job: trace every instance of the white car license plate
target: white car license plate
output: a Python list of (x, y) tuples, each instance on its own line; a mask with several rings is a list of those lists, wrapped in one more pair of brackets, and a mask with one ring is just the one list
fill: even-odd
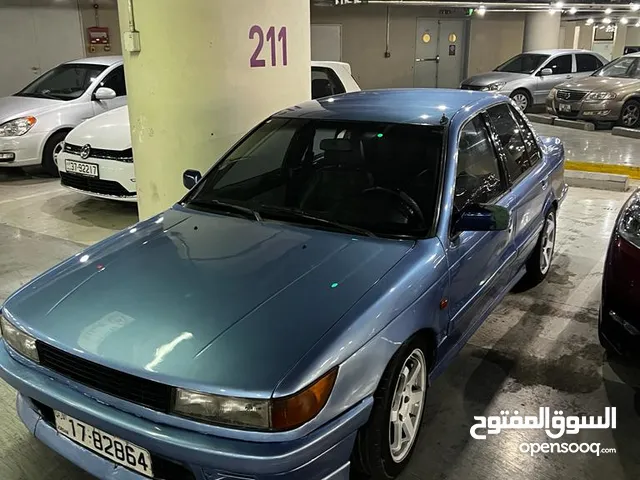
[(98, 165), (89, 163), (73, 161), (74, 160), (66, 160), (65, 164), (67, 172), (92, 177), (99, 177)]
[(55, 411), (55, 419), (57, 431), (69, 438), (115, 463), (122, 465), (148, 477), (153, 478), (151, 459), (148, 451), (121, 439), (100, 430), (58, 411)]
[(571, 105), (569, 104), (559, 104), (559, 111), (562, 112), (571, 112)]

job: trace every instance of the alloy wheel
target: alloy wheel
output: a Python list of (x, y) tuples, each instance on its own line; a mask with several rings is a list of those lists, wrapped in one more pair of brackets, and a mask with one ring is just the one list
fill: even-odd
[(544, 275), (548, 272), (550, 268), (555, 246), (555, 237), (556, 233), (555, 222), (555, 216), (551, 213), (547, 218), (545, 222), (540, 253), (540, 272)]
[(516, 104), (519, 109), (523, 112), (528, 108), (528, 105), (529, 101), (527, 96), (523, 93), (516, 93), (512, 98)]
[(63, 152), (64, 145), (64, 141), (62, 141), (57, 144), (56, 145), (53, 150), (53, 160), (55, 165), (57, 166), (58, 164), (58, 155)]
[(422, 350), (416, 348), (406, 359), (400, 372), (394, 393), (389, 422), (389, 444), (391, 456), (394, 462), (401, 463), (410, 453), (417, 436), (424, 406), (426, 387), (426, 362)]
[(640, 119), (640, 109), (637, 105), (633, 104), (628, 104), (630, 105), (625, 106), (622, 113), (622, 121), (623, 125), (627, 127), (631, 127), (636, 125)]

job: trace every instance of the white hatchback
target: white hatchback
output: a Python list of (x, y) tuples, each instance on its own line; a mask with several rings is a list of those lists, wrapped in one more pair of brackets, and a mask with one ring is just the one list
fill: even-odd
[[(86, 121), (70, 132), (65, 141), (63, 151), (56, 157), (62, 185), (68, 188), (91, 196), (131, 202), (137, 201), (135, 175), (129, 122), (128, 107), (124, 106)], [(312, 98), (319, 98), (346, 92), (360, 91), (360, 88), (351, 75), (350, 65), (342, 62), (315, 62), (311, 63), (312, 79)]]

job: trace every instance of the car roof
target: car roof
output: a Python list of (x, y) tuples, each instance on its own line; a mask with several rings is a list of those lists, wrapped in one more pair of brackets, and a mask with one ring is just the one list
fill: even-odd
[(64, 63), (73, 64), (86, 64), (101, 65), (110, 66), (119, 63), (123, 62), (123, 57), (118, 55), (112, 55), (110, 56), (102, 56), (88, 57), (74, 60)]
[(457, 113), (463, 110), (467, 113), (508, 100), (504, 96), (492, 93), (462, 90), (426, 88), (370, 90), (342, 94), (306, 102), (278, 112), (275, 117), (333, 120), (364, 121), (429, 125), (439, 125), (444, 114), (449, 120)]
[(584, 49), (543, 49), (541, 50), (536, 50), (524, 52), (524, 53), (529, 54), (538, 54), (551, 55), (567, 53), (595, 53), (591, 51)]

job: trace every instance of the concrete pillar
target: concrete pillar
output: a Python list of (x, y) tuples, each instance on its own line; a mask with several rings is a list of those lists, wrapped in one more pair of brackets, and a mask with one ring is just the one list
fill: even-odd
[(310, 99), (310, 6), (307, 0), (235, 0), (118, 0), (129, 107), (140, 219), (145, 219), (169, 207), (187, 193), (182, 184), (182, 172), (189, 168), (205, 171), (241, 136), (263, 119), (280, 109)]
[(623, 55), (625, 46), (627, 46), (627, 35), (628, 29), (627, 25), (620, 24), (616, 26), (616, 31), (614, 39), (614, 43), (612, 51), (612, 60), (617, 58)]
[(525, 23), (523, 49), (524, 52), (543, 49), (555, 49), (559, 48), (559, 41), (561, 17), (559, 12), (552, 14), (544, 12), (527, 13)]

